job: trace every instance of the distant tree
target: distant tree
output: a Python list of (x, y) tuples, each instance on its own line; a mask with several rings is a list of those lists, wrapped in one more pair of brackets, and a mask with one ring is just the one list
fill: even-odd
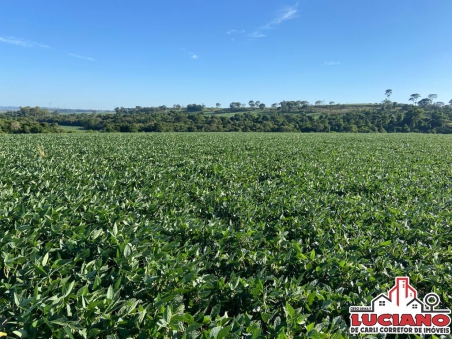
[(41, 114), (41, 108), (38, 106), (35, 107), (30, 110), (32, 111), (34, 116), (36, 117), (34, 118), (38, 118)]
[(301, 107), (303, 108), (308, 106), (311, 104), (307, 101), (301, 101)]
[(334, 101), (330, 101), (329, 104), (330, 105), (334, 105), (336, 103)]
[(417, 93), (413, 94), (410, 97), (410, 101), (414, 101), (414, 102), (416, 105), (418, 100), (421, 96), (421, 95)]
[(40, 119), (44, 118), (45, 117), (50, 115), (50, 111), (46, 110), (48, 109), (43, 109), (38, 106), (35, 107), (30, 110), (35, 118)]
[(432, 100), (428, 98), (425, 98), (423, 99), (418, 102), (418, 106), (423, 107), (427, 107), (432, 104)]
[(296, 109), (297, 105), (295, 101), (284, 101), (280, 103), (281, 111), (284, 112), (289, 113), (287, 112), (292, 112)]
[(443, 113), (437, 111), (433, 111), (431, 115), (431, 126), (435, 128), (436, 127), (440, 127), (444, 125), (446, 123), (447, 119), (443, 114)]
[(256, 106), (253, 100), (250, 100), (248, 104), (253, 110), (255, 106)]
[(450, 104), (452, 107), (452, 98), (449, 102), (449, 106)]
[(173, 108), (177, 110), (181, 110), (182, 106), (179, 104), (175, 104), (174, 103)]
[(392, 89), (387, 89), (385, 92), (385, 96), (389, 99), (392, 94), (393, 90), (392, 92)]
[(231, 109), (231, 110), (235, 110), (241, 108), (242, 104), (239, 102), (233, 102), (229, 105)]
[[(401, 124), (405, 124), (407, 127), (412, 128), (416, 128), (416, 125), (422, 120), (423, 116), (423, 110), (416, 107), (412, 108), (406, 112), (402, 122), (401, 123)], [(408, 130), (404, 125), (401, 129), (405, 132), (409, 132), (409, 128)], [(425, 100), (429, 100), (428, 98), (427, 99), (423, 99), (420, 101)]]
[(21, 127), (20, 123), (17, 121), (12, 121), (10, 124), (10, 126), (11, 130), (16, 131), (20, 129)]
[(11, 111), (14, 112), (13, 115), (14, 116), (22, 116), (26, 117), (31, 116), (31, 108), (28, 106), (24, 107), (20, 107), (19, 111)]
[(261, 110), (265, 109), (266, 105), (264, 103), (260, 103), (259, 106), (259, 107)]
[[(278, 104), (276, 103), (274, 103), (270, 106), (274, 109), (276, 109), (278, 106)], [(452, 103), (452, 100), (451, 101)]]
[(255, 103), (256, 107), (259, 107), (260, 103), (260, 101), (256, 101)]
[(286, 102), (287, 101), (283, 101), (279, 103), (280, 110), (283, 112), (289, 112), (289, 108)]
[(432, 94), (428, 95), (428, 98), (431, 100), (432, 104), (434, 100), (437, 99), (438, 95), (437, 97), (437, 94)]
[(221, 106), (221, 104), (220, 103), (216, 103), (216, 107), (218, 110)]
[(383, 108), (384, 107), (391, 105), (391, 101), (388, 99), (386, 99), (382, 101)]
[(322, 105), (323, 101), (319, 100), (318, 99), (315, 103), (316, 106)]
[(188, 113), (189, 112), (201, 112), (203, 109), (204, 105), (194, 104), (188, 104), (186, 109)]
[(440, 107), (446, 106), (445, 105), (445, 103), (443, 102), (437, 102), (436, 101), (435, 106)]
[(155, 124), (154, 127), (154, 131), (157, 132), (163, 132), (163, 127), (161, 123), (159, 122)]

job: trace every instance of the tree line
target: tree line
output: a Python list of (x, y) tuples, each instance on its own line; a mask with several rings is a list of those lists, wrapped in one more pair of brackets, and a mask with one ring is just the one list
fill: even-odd
[[(60, 126), (78, 126), (87, 130), (103, 132), (264, 132), (387, 132), (452, 133), (452, 99), (449, 106), (434, 101), (438, 95), (430, 94), (427, 98), (419, 100), (420, 94), (411, 95), (413, 105), (400, 104), (389, 101), (393, 91), (389, 89), (385, 91), (386, 99), (379, 105), (372, 105), (353, 111), (350, 106), (340, 105), (346, 112), (326, 109), (315, 111), (308, 101), (283, 101), (268, 108), (263, 102), (250, 100), (248, 103), (249, 109), (243, 112), (243, 105), (238, 102), (230, 103), (229, 111), (242, 110), (241, 112), (231, 116), (223, 116), (212, 114), (204, 114), (205, 104), (190, 104), (184, 109), (179, 105), (174, 105), (172, 109), (165, 106), (124, 108), (120, 107), (115, 108), (115, 114), (82, 113), (72, 114), (61, 114), (57, 111), (52, 112), (38, 107), (22, 107), (18, 110), (0, 113), (0, 133), (60, 133), (65, 131)], [(313, 107), (323, 106), (325, 102), (319, 100)], [(327, 107), (338, 107), (331, 101)], [(221, 105), (217, 103), (216, 107), (220, 109)]]
[(43, 132), (58, 131), (60, 125), (67, 126), (80, 126), (87, 130), (103, 132), (323, 132), (398, 133), (416, 132), (421, 133), (452, 133), (452, 110), (448, 107), (444, 109), (428, 112), (419, 107), (410, 107), (407, 111), (387, 110), (380, 109), (376, 110), (367, 109), (359, 112), (350, 112), (343, 114), (332, 114), (310, 115), (303, 113), (297, 114), (276, 112), (271, 114), (249, 112), (227, 116), (207, 115), (203, 113), (193, 113), (181, 112), (172, 110), (166, 113), (139, 113), (131, 115), (101, 114), (85, 114), (49, 115), (41, 118), (37, 121), (30, 118), (20, 118), (10, 117), (0, 120), (2, 131), (8, 133), (39, 133), (39, 130), (32, 130), (30, 123), (39, 124)]

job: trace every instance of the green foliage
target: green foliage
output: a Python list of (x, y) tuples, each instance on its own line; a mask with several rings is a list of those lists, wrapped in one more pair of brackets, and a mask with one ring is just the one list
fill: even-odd
[(0, 119), (0, 133), (23, 134), (31, 134), (42, 133), (60, 133), (64, 132), (62, 128), (55, 122), (50, 123), (46, 122), (39, 122), (31, 118), (24, 118), (20, 117), (18, 118)]
[[(444, 135), (334, 134), (64, 134), (60, 135), (0, 135), (0, 330), (13, 337), (50, 338), (348, 338), (348, 306), (365, 304), (392, 285), (396, 275), (408, 275), (421, 293), (436, 291), (447, 306), (452, 306), (450, 281), (452, 277), (451, 221), (452, 188), (451, 184), (452, 138)], [(46, 152), (43, 158), (37, 150), (38, 146)]]
[(187, 109), (186, 107), (187, 112), (201, 112), (203, 110), (204, 106), (205, 105), (195, 104), (191, 104), (187, 105)]
[[(382, 131), (390, 133), (398, 132), (437, 133), (452, 134), (452, 108), (439, 102), (434, 105), (427, 99), (427, 104), (422, 100), (418, 103), (419, 107), (391, 103), (387, 98), (377, 110), (367, 105), (349, 105), (335, 110), (332, 104), (311, 106), (305, 101), (282, 101), (280, 107), (268, 109), (258, 101), (249, 101), (250, 109), (237, 102), (231, 103), (231, 108), (225, 111), (229, 113), (203, 111), (204, 106), (196, 104), (187, 105), (186, 112), (181, 111), (181, 105), (174, 105), (173, 110), (168, 111), (166, 106), (155, 107), (115, 108), (117, 114), (52, 114), (39, 114), (23, 113), (34, 111), (27, 107), (15, 112), (11, 111), (0, 115), (0, 132), (19, 133), (75, 132), (67, 129), (80, 127), (86, 130), (108, 132), (345, 132), (376, 133)], [(252, 108), (259, 107), (259, 111)], [(21, 118), (22, 114), (28, 118)], [(59, 127), (64, 125), (64, 130)]]

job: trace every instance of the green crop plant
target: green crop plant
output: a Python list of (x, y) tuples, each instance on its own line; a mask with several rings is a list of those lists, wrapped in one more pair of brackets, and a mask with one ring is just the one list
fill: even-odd
[(452, 307), (452, 231), (452, 137), (444, 135), (393, 134), (268, 134), (212, 133), (162, 134), (0, 135), (0, 331), (13, 338), (342, 338), (348, 338), (349, 305), (367, 305), (372, 298), (392, 286), (395, 276), (408, 275), (421, 295), (435, 291), (447, 307)]

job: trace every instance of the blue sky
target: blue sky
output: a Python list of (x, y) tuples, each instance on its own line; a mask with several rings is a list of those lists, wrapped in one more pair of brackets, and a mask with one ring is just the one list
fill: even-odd
[(392, 101), (407, 102), (411, 93), (418, 93), (425, 97), (429, 94), (437, 94), (439, 101), (447, 102), (452, 99), (452, 0), (446, 0), (314, 0), (284, 1), (254, 0), (178, 0), (76, 0), (0, 0), (0, 106), (46, 106), (72, 108), (112, 109), (117, 106), (127, 107), (201, 103), (211, 106), (218, 102), (225, 108), (233, 101), (259, 100), (269, 105), (285, 100), (332, 101), (339, 103), (353, 103), (382, 102), (386, 88), (393, 89)]

